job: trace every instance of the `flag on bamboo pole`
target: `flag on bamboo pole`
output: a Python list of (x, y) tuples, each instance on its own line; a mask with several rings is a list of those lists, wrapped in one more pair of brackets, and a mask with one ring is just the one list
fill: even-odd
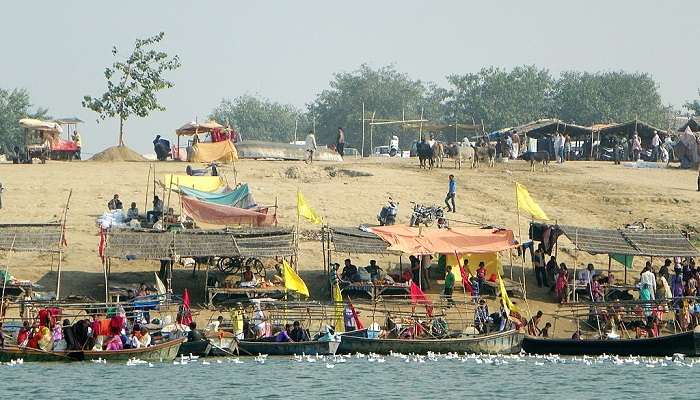
[(348, 295), (348, 305), (352, 313), (353, 318), (355, 322), (356, 329), (359, 330), (363, 330), (364, 326), (359, 317), (359, 314), (356, 310)]
[(338, 283), (336, 282), (333, 288), (334, 311), (334, 315), (335, 333), (340, 333), (344, 332), (344, 305), (342, 296), (340, 288)]
[(500, 293), (501, 298), (506, 306), (507, 306), (509, 310), (514, 311), (519, 311), (517, 307), (513, 304), (508, 295), (502, 277), (498, 273), (498, 278)]
[(309, 296), (309, 292), (307, 287), (305, 283), (293, 269), (289, 265), (286, 260), (283, 260), (283, 276), (286, 290), (294, 291), (307, 297)]
[(550, 220), (546, 214), (534, 200), (530, 195), (528, 191), (524, 186), (517, 182), (515, 182), (516, 188), (516, 192), (517, 204), (518, 208), (530, 214), (534, 219), (545, 220)]
[(310, 222), (319, 225), (322, 223), (322, 219), (307, 203), (302, 193), (298, 189), (297, 194), (297, 209), (298, 215), (304, 217)]

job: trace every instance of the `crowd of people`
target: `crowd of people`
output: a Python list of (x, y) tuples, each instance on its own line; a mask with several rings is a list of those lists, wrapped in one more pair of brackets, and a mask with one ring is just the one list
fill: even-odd
[(119, 306), (107, 315), (95, 314), (88, 318), (79, 320), (72, 324), (69, 319), (63, 319), (62, 324), (57, 321), (61, 314), (61, 308), (49, 308), (40, 310), (36, 321), (32, 324), (27, 320), (23, 321), (23, 326), (17, 331), (16, 342), (17, 346), (36, 349), (48, 352), (73, 351), (112, 351), (126, 349), (136, 349), (151, 346), (153, 340), (147, 327), (139, 324), (136, 320), (127, 318), (123, 308)]

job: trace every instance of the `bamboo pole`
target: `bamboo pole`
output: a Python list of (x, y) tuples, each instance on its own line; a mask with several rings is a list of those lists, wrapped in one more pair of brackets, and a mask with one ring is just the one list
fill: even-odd
[(362, 138), (361, 155), (364, 159), (364, 155), (365, 135), (365, 104), (363, 101), (362, 106)]
[(153, 167), (153, 165), (149, 163), (149, 168), (147, 177), (147, 181), (145, 198), (144, 209), (143, 208), (144, 214), (147, 210), (148, 204), (148, 195), (150, 187), (151, 171)]
[(60, 289), (62, 266), (62, 260), (63, 252), (62, 250), (65, 239), (65, 229), (67, 217), (67, 213), (69, 208), (69, 204), (72, 196), (72, 189), (70, 189), (66, 202), (62, 218), (61, 229), (59, 244), (58, 264), (57, 271), (56, 294), (56, 299), (59, 300), (60, 298)]

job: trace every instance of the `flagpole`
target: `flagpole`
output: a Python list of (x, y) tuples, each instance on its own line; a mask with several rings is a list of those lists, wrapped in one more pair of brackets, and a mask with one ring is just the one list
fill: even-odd
[(299, 239), (300, 217), (300, 211), (299, 202), (300, 190), (301, 189), (297, 188), (297, 213), (296, 234), (295, 253), (294, 257), (295, 257), (294, 267), (295, 271), (297, 270), (298, 266), (298, 259), (299, 243)]

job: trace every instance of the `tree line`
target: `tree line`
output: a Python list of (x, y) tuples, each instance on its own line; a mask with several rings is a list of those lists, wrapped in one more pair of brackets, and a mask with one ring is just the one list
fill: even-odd
[[(375, 68), (363, 64), (354, 71), (335, 73), (328, 86), (303, 108), (248, 94), (223, 99), (210, 113), (210, 118), (235, 127), (247, 139), (283, 141), (302, 140), (309, 131), (315, 131), (318, 143), (334, 143), (338, 126), (345, 128), (348, 147), (359, 147), (361, 143), (362, 122), (361, 109), (364, 101), (366, 118), (413, 119), (423, 118), (433, 122), (475, 124), (488, 131), (514, 126), (542, 118), (558, 118), (566, 122), (586, 125), (640, 119), (665, 129), (674, 111), (672, 107), (664, 104), (658, 91), (659, 85), (648, 73), (617, 71), (594, 72), (566, 71), (554, 77), (547, 69), (526, 65), (511, 68), (486, 67), (476, 72), (448, 75), (445, 87), (410, 77), (392, 65)], [(134, 105), (127, 115), (146, 116), (150, 109), (162, 110), (153, 93), (174, 84), (161, 78), (161, 73), (179, 67), (179, 60), (156, 50), (145, 51), (140, 48), (156, 44), (162, 39), (162, 33), (152, 38), (136, 42), (135, 51), (123, 62), (117, 62), (105, 71), (109, 90), (100, 98), (85, 97), (83, 105), (98, 112), (100, 118), (115, 116), (125, 120), (124, 105)], [(0, 89), (0, 144), (6, 148), (18, 142), (21, 132), (17, 120), (24, 117), (47, 117), (47, 109), (33, 106), (26, 89)], [(403, 148), (418, 136), (416, 130), (403, 130), (397, 124), (373, 127), (374, 144), (387, 144), (391, 135), (399, 135)], [(114, 71), (126, 68), (130, 73), (120, 75), (143, 80), (142, 86), (148, 89), (136, 91), (140, 97), (131, 98), (123, 93), (125, 85), (132, 86), (126, 78), (113, 79)], [(143, 59), (155, 59), (159, 65), (155, 72), (148, 70), (137, 76), (129, 65), (142, 65)], [(687, 110), (700, 112), (700, 103), (696, 100), (683, 105)], [(369, 151), (369, 126), (366, 124), (367, 136), (365, 151)]]
[[(310, 130), (315, 130), (319, 143), (334, 143), (337, 127), (345, 127), (348, 145), (357, 148), (361, 143), (362, 121), (361, 107), (364, 101), (366, 118), (419, 119), (421, 115), (432, 122), (471, 124), (482, 126), (487, 132), (543, 118), (558, 118), (566, 122), (584, 125), (628, 121), (636, 118), (665, 128), (673, 111), (672, 107), (664, 104), (658, 91), (659, 85), (648, 73), (614, 71), (596, 72), (566, 71), (555, 77), (546, 69), (530, 65), (518, 66), (509, 70), (496, 67), (486, 67), (477, 72), (448, 75), (446, 87), (412, 78), (391, 65), (374, 69), (364, 64), (354, 71), (335, 74), (327, 89), (322, 91), (303, 109), (275, 102), (265, 98), (246, 95), (224, 100), (214, 109), (210, 116), (220, 122), (229, 123), (243, 133), (244, 138), (285, 141), (293, 140), (295, 130), (299, 139)], [(398, 135), (405, 145), (417, 137), (416, 130), (404, 131), (397, 125), (375, 126), (373, 132), (374, 144), (387, 144), (391, 135)], [(369, 128), (366, 124), (366, 151), (369, 146)], [(454, 136), (450, 133), (444, 139), (448, 140)]]

